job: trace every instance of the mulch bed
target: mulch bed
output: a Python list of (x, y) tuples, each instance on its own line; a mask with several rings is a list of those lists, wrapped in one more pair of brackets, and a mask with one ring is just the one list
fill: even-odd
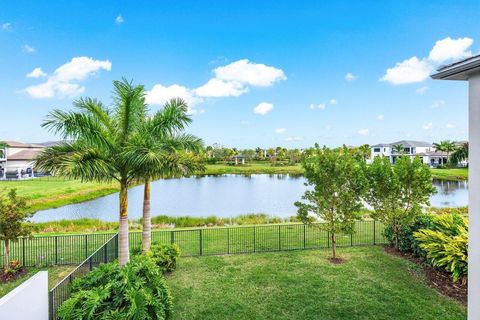
[(420, 266), (424, 271), (426, 276), (427, 284), (442, 294), (458, 301), (466, 305), (467, 303), (467, 291), (468, 285), (460, 281), (454, 282), (451, 276), (447, 271), (436, 269), (425, 263), (424, 260), (409, 253), (406, 253), (399, 251), (395, 248), (388, 246), (383, 247), (387, 253), (406, 259)]
[(13, 281), (27, 274), (27, 269), (23, 267), (19, 270), (19, 271), (12, 274), (13, 273), (4, 273), (2, 269), (0, 272), (0, 283), (4, 283)]
[(348, 260), (346, 260), (342, 258), (337, 257), (335, 258), (331, 257), (327, 259), (329, 260), (329, 262), (333, 264), (342, 264), (346, 262)]

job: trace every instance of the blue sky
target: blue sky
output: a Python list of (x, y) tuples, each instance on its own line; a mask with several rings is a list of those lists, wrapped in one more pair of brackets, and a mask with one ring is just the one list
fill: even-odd
[(197, 1), (127, 1), (37, 2), (17, 1), (3, 4), (0, 13), (0, 140), (15, 140), (37, 142), (56, 139), (39, 126), (52, 108), (70, 109), (74, 99), (83, 96), (97, 97), (106, 103), (110, 102), (111, 82), (124, 76), (146, 86), (153, 111), (171, 95), (179, 95), (190, 101), (194, 120), (190, 131), (203, 138), (207, 144), (217, 143), (237, 147), (306, 147), (316, 142), (330, 146), (385, 142), (406, 139), (434, 141), (442, 139), (467, 139), (467, 83), (434, 81), (427, 77), (437, 66), (480, 52), (480, 2), (476, 1), (363, 1), (243, 1), (239, 2)]

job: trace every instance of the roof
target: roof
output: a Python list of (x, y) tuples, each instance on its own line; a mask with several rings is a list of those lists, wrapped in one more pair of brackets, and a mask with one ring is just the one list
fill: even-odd
[(8, 147), (19, 148), (42, 148), (45, 147), (39, 144), (25, 143), (14, 141), (0, 141), (0, 143), (6, 144)]
[(431, 147), (432, 145), (431, 143), (422, 141), (404, 140), (395, 142), (391, 143), (383, 144), (377, 144), (370, 147), (374, 148), (373, 147), (379, 148), (377, 147), (392, 147), (396, 145), (401, 145), (404, 147)]
[(39, 145), (44, 146), (42, 147), (47, 147), (56, 146), (66, 142), (70, 142), (69, 141), (65, 141), (59, 140), (61, 141), (51, 141), (36, 143)]
[(12, 154), (8, 156), (7, 160), (32, 160), (42, 151), (38, 149), (30, 149), (28, 150), (22, 150), (18, 152)]
[(438, 72), (430, 76), (434, 79), (449, 80), (467, 80), (472, 73), (476, 72), (480, 72), (480, 54), (446, 65), (442, 66), (436, 70)]

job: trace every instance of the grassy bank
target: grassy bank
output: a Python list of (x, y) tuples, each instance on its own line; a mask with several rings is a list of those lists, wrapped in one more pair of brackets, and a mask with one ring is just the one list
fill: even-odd
[(455, 181), (462, 180), (467, 180), (468, 178), (468, 169), (466, 168), (453, 168), (451, 169), (432, 169), (432, 174), (433, 178), (437, 179), (446, 180), (457, 180)]
[(118, 191), (117, 184), (115, 183), (102, 184), (94, 182), (82, 182), (78, 180), (71, 180), (54, 177), (47, 177), (28, 180), (14, 181), (0, 181), (0, 192), (7, 189), (16, 188), (20, 195), (29, 199), (28, 201), (29, 209), (32, 212), (53, 208), (75, 203), (91, 200)]
[(313, 250), (255, 254), (251, 255), (220, 256), (180, 259), (177, 270), (166, 278), (174, 295), (174, 319), (362, 319), (466, 319), (466, 308), (443, 296), (426, 286), (422, 272), (411, 262), (385, 254), (382, 247), (340, 248), (340, 254), (348, 260), (345, 264), (334, 265), (327, 261), (330, 250)]
[(27, 274), (20, 278), (10, 282), (6, 283), (0, 283), (0, 297), (2, 297), (25, 281), (29, 278), (35, 274), (40, 271), (48, 271), (49, 279), (49, 288), (51, 289), (71, 271), (73, 267), (71, 266), (54, 266), (56, 267), (40, 268), (28, 268)]
[(303, 174), (303, 168), (299, 164), (295, 165), (288, 165), (272, 166), (272, 164), (268, 162), (257, 162), (255, 163), (250, 163), (243, 165), (231, 165), (221, 164), (207, 165), (204, 174), (205, 175), (235, 174)]

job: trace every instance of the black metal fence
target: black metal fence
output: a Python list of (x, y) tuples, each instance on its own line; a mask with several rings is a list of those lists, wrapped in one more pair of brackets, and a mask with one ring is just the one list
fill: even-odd
[[(11, 243), (10, 260), (19, 260), (24, 266), (29, 267), (38, 266), (38, 267), (54, 265), (78, 265), (86, 259), (95, 251), (112, 237), (114, 233), (106, 233), (102, 234), (63, 235), (49, 236), (36, 236), (29, 238), (21, 238), (17, 241)], [(3, 241), (0, 241), (0, 266), (3, 267), (4, 247)]]
[[(329, 233), (321, 228), (321, 223), (311, 225), (297, 224), (290, 224), (265, 225), (257, 226), (245, 226), (188, 229), (182, 230), (177, 229), (156, 231), (152, 231), (152, 241), (164, 244), (174, 243), (179, 245), (183, 256), (191, 256), (214, 255), (293, 250), (331, 247), (331, 238)], [(377, 221), (368, 220), (355, 222), (355, 231), (352, 235), (342, 234), (337, 235), (337, 246), (353, 246), (382, 244), (387, 242), (383, 234), (384, 226)], [(139, 251), (141, 248), (142, 232), (130, 232), (130, 248)]]
[(110, 233), (111, 238), (90, 255), (53, 288), (49, 291), (49, 315), (51, 320), (57, 319), (58, 317), (57, 312), (62, 303), (70, 297), (71, 289), (70, 285), (72, 281), (90, 272), (95, 267), (102, 263), (111, 262), (118, 258), (118, 234), (114, 234), (113, 237)]

